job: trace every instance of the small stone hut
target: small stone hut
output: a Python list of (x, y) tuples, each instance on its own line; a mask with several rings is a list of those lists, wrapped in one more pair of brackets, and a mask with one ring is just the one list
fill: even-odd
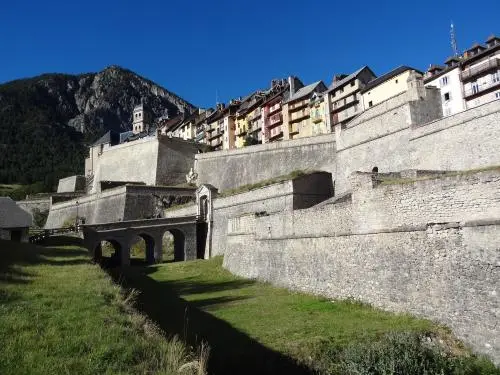
[(17, 205), (15, 201), (7, 197), (0, 197), (0, 239), (21, 242), (28, 242), (29, 238), (29, 228), (32, 224), (32, 218), (31, 214), (25, 211)]

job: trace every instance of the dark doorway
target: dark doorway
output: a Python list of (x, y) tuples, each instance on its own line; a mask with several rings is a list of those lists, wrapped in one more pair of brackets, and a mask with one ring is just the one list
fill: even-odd
[(21, 242), (22, 236), (22, 230), (11, 230), (11, 241), (20, 242)]
[(197, 259), (204, 259), (206, 242), (207, 237), (208, 225), (206, 222), (196, 223), (197, 247)]

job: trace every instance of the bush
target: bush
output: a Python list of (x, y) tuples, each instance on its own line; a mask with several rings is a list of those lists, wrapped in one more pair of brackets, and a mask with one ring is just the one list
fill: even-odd
[(37, 228), (43, 228), (45, 225), (48, 215), (49, 211), (48, 210), (42, 211), (38, 208), (34, 208), (32, 211), (33, 219), (33, 225)]
[(333, 362), (334, 373), (349, 375), (456, 375), (500, 374), (500, 370), (495, 368), (492, 363), (483, 358), (472, 355), (466, 356), (456, 356), (448, 352), (436, 342), (422, 333), (404, 332), (387, 334), (378, 342), (353, 344), (341, 351)]

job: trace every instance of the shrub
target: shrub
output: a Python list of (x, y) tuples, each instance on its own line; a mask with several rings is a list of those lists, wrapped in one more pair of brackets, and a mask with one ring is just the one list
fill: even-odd
[(491, 363), (483, 358), (472, 355), (468, 356), (455, 356), (446, 350), (438, 343), (422, 333), (403, 332), (401, 333), (391, 333), (386, 335), (379, 341), (368, 343), (362, 343), (352, 344), (338, 354), (337, 363), (334, 373), (350, 375), (457, 375), (500, 374), (500, 370), (495, 368)]
[(32, 211), (33, 219), (33, 225), (37, 228), (43, 228), (45, 225), (48, 215), (49, 211), (48, 210), (42, 211), (38, 208), (34, 208)]

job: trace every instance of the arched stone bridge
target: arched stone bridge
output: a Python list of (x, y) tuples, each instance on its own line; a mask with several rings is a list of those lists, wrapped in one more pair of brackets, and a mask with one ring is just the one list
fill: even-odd
[(101, 241), (107, 241), (112, 244), (115, 250), (115, 254), (121, 265), (130, 265), (130, 248), (137, 241), (137, 237), (142, 237), (146, 245), (146, 260), (150, 263), (160, 262), (162, 258), (162, 242), (165, 232), (169, 231), (174, 236), (174, 260), (178, 261), (209, 257), (205, 250), (210, 251), (206, 246), (207, 232), (207, 223), (197, 215), (171, 218), (135, 220), (89, 225), (82, 225), (85, 245), (97, 262), (102, 256)]

